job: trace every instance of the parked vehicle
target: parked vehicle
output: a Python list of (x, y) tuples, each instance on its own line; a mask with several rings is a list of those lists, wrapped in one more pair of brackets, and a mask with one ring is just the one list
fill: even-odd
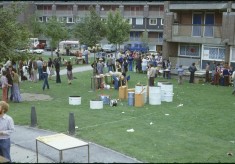
[(116, 45), (114, 44), (105, 44), (102, 48), (104, 52), (115, 52), (117, 49)]
[[(47, 45), (44, 47), (44, 50), (49, 51), (51, 51), (51, 47)], [(55, 49), (57, 48), (52, 48), (53, 51), (57, 50)]]
[(69, 56), (74, 55), (78, 53), (80, 49), (80, 45), (79, 41), (61, 41), (59, 44), (59, 49), (54, 50), (60, 54), (58, 55), (65, 55)]
[(45, 51), (42, 49), (30, 49), (29, 48), (28, 53), (35, 54), (36, 53), (37, 54), (41, 54)]
[(149, 48), (145, 43), (141, 42), (133, 42), (131, 43), (130, 43), (124, 46), (124, 51), (127, 51), (128, 50), (132, 52), (134, 51), (138, 51), (143, 53), (147, 53), (149, 50)]

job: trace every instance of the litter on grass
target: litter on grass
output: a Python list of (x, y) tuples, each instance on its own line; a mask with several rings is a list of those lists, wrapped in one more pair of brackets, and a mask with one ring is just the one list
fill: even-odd
[(126, 112), (121, 112), (124, 113)]
[(165, 114), (167, 116), (170, 114)]
[(228, 141), (234, 144), (235, 142), (235, 141)]
[(229, 156), (233, 156), (233, 153), (232, 152), (228, 152), (227, 155)]
[(75, 126), (75, 129), (78, 129), (78, 126)]
[(134, 129), (128, 129), (127, 132), (134, 132)]
[(150, 126), (151, 125), (154, 123), (150, 122)]
[(176, 107), (180, 107), (184, 105), (183, 104), (180, 104)]

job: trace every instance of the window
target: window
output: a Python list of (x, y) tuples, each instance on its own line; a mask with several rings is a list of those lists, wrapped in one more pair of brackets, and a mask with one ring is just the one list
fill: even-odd
[(136, 18), (136, 25), (143, 25), (143, 18)]
[(48, 22), (50, 18), (50, 17), (45, 16), (45, 22)]
[(78, 23), (82, 20), (81, 19), (80, 17), (76, 17), (75, 19), (77, 24)]
[(230, 59), (231, 62), (235, 62), (235, 48), (232, 48)]
[(107, 19), (105, 18), (101, 18), (101, 21), (106, 23)]
[(57, 21), (62, 23), (67, 22), (67, 17), (59, 17), (58, 16)]
[(225, 48), (221, 47), (213, 47), (205, 46), (204, 49), (204, 51), (209, 51), (209, 60), (224, 60), (225, 56)]
[(161, 25), (164, 25), (164, 19), (161, 19)]
[(180, 45), (180, 54), (179, 54), (180, 56), (195, 57), (200, 57), (200, 52), (199, 54), (200, 50), (199, 45)]
[(43, 22), (43, 17), (38, 17), (38, 22)]
[(67, 23), (74, 23), (74, 18), (72, 17), (68, 17), (67, 19)]
[(156, 25), (157, 24), (157, 20), (155, 19), (149, 19), (149, 24), (152, 25)]

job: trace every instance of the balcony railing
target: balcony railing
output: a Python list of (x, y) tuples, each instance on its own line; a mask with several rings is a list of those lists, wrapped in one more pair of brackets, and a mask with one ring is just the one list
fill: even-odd
[(137, 16), (142, 17), (145, 15), (143, 15), (143, 11), (124, 11), (124, 16), (139, 17)]
[(158, 44), (163, 43), (163, 38), (149, 38), (149, 42), (153, 42)]
[(172, 36), (174, 37), (178, 36), (195, 37), (213, 38), (221, 38), (222, 28), (222, 26), (218, 25), (180, 25), (176, 24), (178, 25), (172, 25)]

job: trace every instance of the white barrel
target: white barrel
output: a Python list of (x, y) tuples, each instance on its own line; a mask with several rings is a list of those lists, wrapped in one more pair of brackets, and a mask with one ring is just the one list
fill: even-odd
[(161, 88), (161, 99), (162, 101), (171, 102), (173, 101), (173, 84), (168, 82), (169, 83), (162, 83)]
[(103, 109), (103, 101), (101, 100), (90, 100), (90, 109)]
[(165, 93), (164, 98), (165, 102), (172, 102), (173, 100), (173, 95), (175, 94), (171, 93)]
[(81, 97), (79, 96), (69, 96), (69, 104), (72, 105), (80, 105), (81, 103)]
[(157, 86), (161, 87), (162, 83), (167, 83), (169, 81), (160, 81), (160, 79), (157, 83)]
[(161, 87), (157, 87), (159, 86), (155, 87), (151, 86), (149, 88), (149, 104), (152, 105), (160, 105), (161, 103)]

